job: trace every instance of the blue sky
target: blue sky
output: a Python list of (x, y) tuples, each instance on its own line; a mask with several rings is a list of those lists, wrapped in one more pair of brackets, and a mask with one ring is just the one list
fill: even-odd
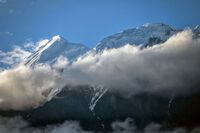
[(0, 50), (5, 51), (10, 50), (15, 45), (23, 45), (28, 42), (31, 41), (35, 42), (46, 38), (50, 38), (55, 35), (60, 35), (72, 42), (81, 43), (91, 48), (93, 47), (101, 40), (105, 37), (125, 29), (140, 26), (146, 23), (162, 22), (170, 25), (173, 27), (178, 29), (188, 27), (194, 28), (195, 26), (200, 24), (200, 19), (199, 15), (200, 9), (200, 0), (127, 0), (0, 0)]

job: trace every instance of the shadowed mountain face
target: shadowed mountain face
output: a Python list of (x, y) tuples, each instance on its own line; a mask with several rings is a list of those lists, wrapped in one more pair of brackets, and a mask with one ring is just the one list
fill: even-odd
[(97, 103), (94, 109), (95, 115), (89, 108), (90, 101), (94, 93), (92, 89), (82, 89), (84, 88), (71, 89), (65, 88), (55, 98), (41, 107), (35, 109), (24, 111), (19, 112), (7, 111), (2, 111), (1, 114), (5, 116), (20, 115), (26, 120), (30, 122), (34, 126), (40, 126), (50, 124), (54, 124), (62, 122), (66, 120), (78, 120), (81, 124), (84, 129), (100, 131), (102, 123), (105, 127), (103, 130), (107, 131), (111, 130), (110, 124), (114, 121), (119, 120), (124, 120), (127, 118), (133, 118), (135, 123), (137, 127), (142, 129), (144, 127), (148, 124), (153, 122), (163, 124), (165, 129), (166, 128), (183, 127), (192, 128), (200, 125), (200, 113), (199, 115), (200, 107), (199, 108), (200, 100), (200, 93), (194, 94), (187, 96), (180, 96), (178, 97), (174, 96), (170, 98), (163, 97), (158, 95), (145, 93), (141, 93), (131, 97), (127, 98), (123, 97), (117, 93), (113, 93), (107, 92)]

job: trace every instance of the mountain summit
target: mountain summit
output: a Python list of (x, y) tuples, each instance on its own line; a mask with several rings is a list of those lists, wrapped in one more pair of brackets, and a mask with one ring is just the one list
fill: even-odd
[(63, 57), (67, 57), (69, 61), (73, 61), (74, 60), (81, 55), (85, 54), (86, 52), (90, 50), (89, 48), (81, 44), (72, 43), (68, 41), (62, 37), (58, 35), (56, 36), (55, 36), (51, 39), (44, 45), (40, 47), (37, 51), (27, 58), (24, 63), (26, 65), (33, 65), (36, 63), (54, 63), (58, 57), (63, 56)]
[(105, 49), (118, 48), (126, 44), (137, 45), (141, 45), (144, 47), (149, 46), (160, 43), (165, 41), (170, 37), (176, 33), (180, 31), (173, 28), (168, 25), (161, 23), (148, 23), (144, 25), (143, 26), (129, 29), (127, 29), (113, 35), (107, 37), (100, 41), (94, 49), (98, 52), (103, 50)]

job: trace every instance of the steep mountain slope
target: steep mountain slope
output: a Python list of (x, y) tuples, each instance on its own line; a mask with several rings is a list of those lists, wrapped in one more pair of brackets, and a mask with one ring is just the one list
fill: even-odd
[(53, 38), (49, 40), (46, 44), (40, 47), (39, 50), (38, 50), (26, 59), (24, 62), (25, 65), (33, 65), (37, 63), (54, 63), (58, 57), (63, 56), (63, 57), (67, 57), (69, 61), (73, 61), (74, 60), (78, 57), (84, 54), (91, 49), (81, 44), (78, 44), (72, 43), (59, 36), (54, 36)]
[(193, 30), (194, 34), (198, 36), (200, 36), (200, 25), (197, 25)]
[(129, 29), (127, 29), (113, 35), (107, 37), (100, 41), (94, 49), (98, 52), (101, 51), (105, 49), (118, 48), (126, 44), (137, 45), (142, 45), (143, 47), (150, 46), (166, 41), (167, 39), (176, 33), (180, 31), (173, 28), (168, 25), (161, 23), (149, 23), (140, 27)]

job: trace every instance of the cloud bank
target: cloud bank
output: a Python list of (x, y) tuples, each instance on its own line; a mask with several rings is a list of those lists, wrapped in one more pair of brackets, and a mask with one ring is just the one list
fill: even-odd
[(81, 57), (66, 68), (63, 75), (66, 83), (73, 86), (80, 85), (101, 85), (107, 88), (110, 88), (110, 91), (117, 91), (123, 93), (132, 95), (141, 92), (152, 92), (154, 93), (166, 91), (166, 95), (186, 93), (191, 92), (195, 92), (197, 88), (200, 84), (200, 72), (199, 74), (200, 66), (200, 39), (193, 39), (193, 35), (191, 30), (187, 30), (170, 37), (165, 43), (142, 49), (138, 46), (127, 45), (123, 47), (116, 49), (106, 50), (101, 53), (89, 52), (86, 56)]

